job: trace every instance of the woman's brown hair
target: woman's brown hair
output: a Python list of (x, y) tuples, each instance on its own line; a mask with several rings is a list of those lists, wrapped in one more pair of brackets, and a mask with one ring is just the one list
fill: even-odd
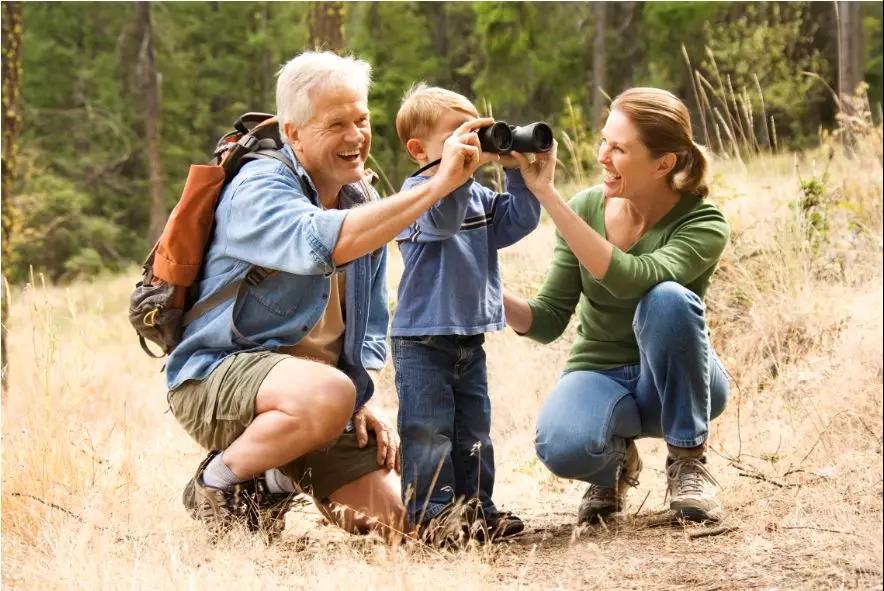
[(694, 142), (689, 112), (683, 102), (672, 93), (661, 89), (645, 87), (640, 87), (626, 90), (615, 98), (611, 106), (612, 111), (617, 110), (626, 115), (636, 126), (641, 140), (656, 159), (666, 153), (674, 153), (677, 160), (668, 178), (670, 185), (674, 190), (701, 198), (708, 196), (709, 189), (706, 178), (709, 168), (709, 162), (704, 148)]

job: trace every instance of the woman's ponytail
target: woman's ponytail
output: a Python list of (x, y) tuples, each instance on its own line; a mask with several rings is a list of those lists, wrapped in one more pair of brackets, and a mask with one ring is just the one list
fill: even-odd
[(671, 183), (674, 190), (703, 199), (708, 195), (709, 191), (707, 176), (709, 168), (709, 160), (705, 148), (691, 141), (690, 146), (680, 154), (676, 165), (677, 169), (673, 174)]

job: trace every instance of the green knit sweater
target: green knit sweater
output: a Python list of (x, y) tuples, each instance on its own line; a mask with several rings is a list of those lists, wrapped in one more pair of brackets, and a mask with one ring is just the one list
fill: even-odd
[[(728, 239), (729, 227), (723, 215), (714, 205), (696, 198), (683, 196), (673, 209), (626, 251), (614, 247), (610, 265), (603, 279), (597, 281), (580, 263), (559, 233), (551, 267), (539, 294), (529, 302), (533, 315), (533, 322), (526, 336), (543, 343), (551, 342), (563, 333), (579, 301), (577, 338), (572, 347), (565, 370), (606, 369), (639, 362), (639, 352), (632, 325), (636, 309), (641, 297), (656, 284), (674, 280), (703, 298), (712, 275)], [(569, 203), (569, 207), (605, 238), (603, 190), (601, 186), (581, 191)]]

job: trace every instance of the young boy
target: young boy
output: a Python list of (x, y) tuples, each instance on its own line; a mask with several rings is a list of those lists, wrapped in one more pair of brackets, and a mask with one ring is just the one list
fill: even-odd
[[(464, 500), (471, 509), (469, 519), (485, 520), (478, 532), (496, 538), (515, 535), (525, 528), (519, 517), (499, 511), (492, 500), (494, 481), (494, 458), (490, 432), (490, 410), (483, 333), (505, 328), (497, 250), (513, 244), (537, 228), (541, 206), (526, 186), (518, 169), (506, 170), (507, 193), (495, 193), (472, 179), (443, 199), (396, 238), (405, 263), (391, 333), (395, 380), (399, 398), (398, 426), (402, 442), (402, 493), (411, 522), (428, 532), (446, 520), (457, 500)], [(441, 156), (443, 143), (458, 126), (479, 116), (471, 101), (454, 92), (420, 84), (407, 93), (396, 117), (397, 134), (413, 160), (423, 167)], [(403, 190), (428, 180), (435, 168), (405, 180)], [(513, 158), (502, 157), (504, 165), (515, 165)]]

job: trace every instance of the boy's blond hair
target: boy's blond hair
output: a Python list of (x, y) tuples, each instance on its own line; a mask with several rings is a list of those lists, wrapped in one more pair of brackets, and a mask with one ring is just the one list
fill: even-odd
[(437, 122), (446, 110), (454, 110), (473, 117), (478, 117), (478, 112), (474, 105), (465, 97), (455, 92), (438, 87), (430, 87), (423, 83), (414, 84), (406, 93), (396, 116), (396, 128), (399, 138), (404, 146), (409, 139), (416, 138), (424, 138), (433, 130)]

